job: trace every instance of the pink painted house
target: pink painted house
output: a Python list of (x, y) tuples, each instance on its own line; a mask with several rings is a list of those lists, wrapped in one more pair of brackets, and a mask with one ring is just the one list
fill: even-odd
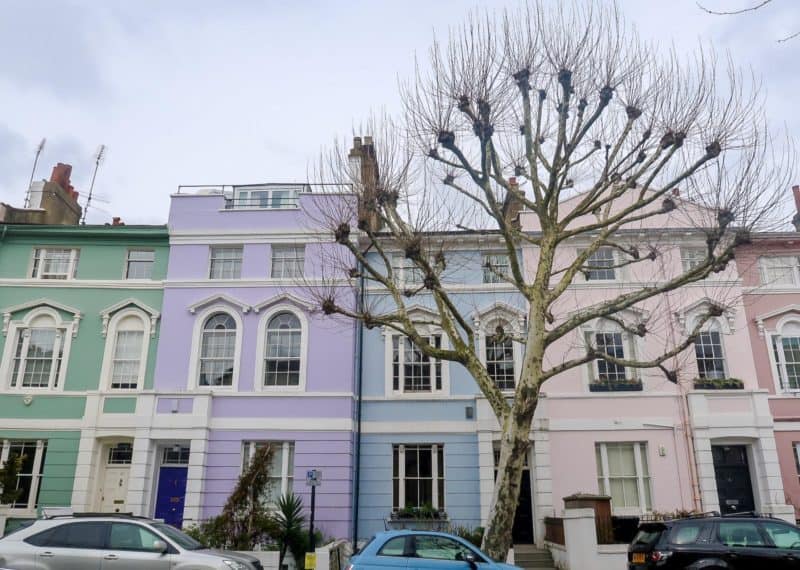
[[(752, 243), (741, 247), (737, 252), (737, 266), (741, 275), (745, 313), (759, 388), (767, 394), (769, 409), (774, 419), (775, 441), (786, 502), (793, 506), (795, 517), (800, 519), (800, 471), (798, 459), (800, 450), (800, 339), (800, 233), (794, 232), (757, 234), (753, 238)], [(800, 213), (800, 186), (794, 186), (793, 190), (796, 204)]]
[[(619, 314), (628, 325), (645, 324), (648, 332), (642, 337), (629, 333), (611, 320), (597, 319), (562, 339), (547, 354), (550, 366), (585, 353), (587, 342), (623, 358), (650, 359), (686, 337), (710, 302), (725, 306), (724, 314), (707, 322), (696, 344), (664, 364), (677, 372), (677, 382), (670, 381), (659, 369), (626, 369), (599, 360), (556, 376), (545, 383), (532, 434), (533, 498), (537, 537), (542, 537), (543, 517), (562, 514), (564, 497), (577, 492), (611, 494), (614, 514), (620, 515), (682, 510), (734, 512), (756, 510), (793, 520), (793, 510), (785, 504), (786, 459), (779, 462), (770, 409), (788, 402), (774, 398), (769, 364), (762, 364), (750, 346), (767, 353), (763, 339), (759, 338), (745, 302), (736, 263), (731, 263), (725, 271)], [(619, 250), (601, 247), (592, 260), (592, 267), (606, 266), (610, 269), (591, 271), (573, 281), (554, 315), (561, 320), (584, 307), (669, 278), (696, 263), (705, 245), (705, 236), (688, 221), (703, 216), (695, 206), (675, 196), (677, 210), (648, 219), (646, 224), (625, 227), (617, 237), (619, 242), (637, 247), (643, 256), (653, 247), (658, 253), (655, 259), (623, 267), (612, 267), (622, 261)], [(576, 238), (562, 246), (558, 257), (565, 266), (590, 242)], [(538, 230), (536, 215), (525, 211), (520, 215), (523, 228), (533, 233)], [(523, 251), (525, 270), (536, 268), (537, 248), (527, 246)], [(478, 404), (478, 420), (491, 425), (491, 410)], [(792, 486), (800, 500), (800, 487), (792, 456)], [(775, 300), (764, 312), (792, 303), (786, 297)], [(800, 441), (800, 413), (795, 412), (797, 436), (793, 441)], [(800, 308), (797, 304), (798, 334), (800, 338)], [(796, 381), (800, 384), (800, 356)], [(800, 254), (800, 238), (795, 252)]]

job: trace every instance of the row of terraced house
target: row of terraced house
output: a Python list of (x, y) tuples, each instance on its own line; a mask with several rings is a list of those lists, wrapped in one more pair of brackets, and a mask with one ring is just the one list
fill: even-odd
[[(132, 513), (158, 517), (185, 527), (219, 513), (257, 445), (274, 444), (271, 494), (293, 491), (308, 503), (307, 470), (323, 472), (316, 499), (316, 523), (327, 537), (368, 538), (403, 508), (429, 505), (460, 526), (479, 527), (489, 513), (500, 427), (468, 371), (456, 363), (431, 361), (395, 332), (321, 314), (315, 288), (342, 286), (342, 294), (380, 304), (387, 292), (369, 287), (360, 292), (322, 278), (334, 239), (309, 222), (326, 199), (353, 199), (336, 188), (291, 184), (185, 188), (172, 195), (167, 225), (80, 225), (77, 197), (69, 182), (69, 166), (59, 164), (50, 180), (33, 183), (30, 208), (0, 207), (0, 391), (0, 462), (22, 455), (16, 503), (0, 507), (7, 528), (48, 508)], [(794, 520), (800, 513), (800, 233), (755, 234), (727, 269), (637, 310), (678, 333), (691, 329), (706, 305), (722, 295), (731, 300), (725, 313), (709, 322), (683, 359), (677, 384), (657, 370), (627, 370), (599, 361), (550, 379), (543, 387), (514, 526), (514, 543), (542, 543), (545, 517), (562, 513), (564, 497), (577, 492), (610, 494), (614, 514), (639, 515), (656, 511), (759, 511)], [(454, 231), (438, 236), (452, 260), (445, 280), (461, 310), (471, 316), (481, 352), (497, 382), (512, 396), (522, 357), (521, 345), (493, 335), (498, 325), (520, 334), (525, 331), (527, 306), (515, 289), (484, 268), (507, 266), (508, 259), (498, 234)], [(566, 314), (588, 303), (671, 276), (697, 262), (705, 239), (675, 214), (664, 214), (646, 226), (624, 229), (632, 243), (651, 239), (662, 244), (662, 253), (653, 263), (588, 271), (565, 296), (559, 309)], [(664, 339), (633, 336), (613, 322), (600, 320), (583, 327), (577, 338), (564, 338), (558, 353), (567, 357), (591, 334), (620, 357), (644, 357)], [(536, 248), (520, 245), (517, 254), (528, 272), (536, 265)], [(417, 278), (398, 249), (395, 262), (403, 280)], [(572, 259), (585, 244), (578, 240), (564, 244), (559, 254)], [(517, 221), (525, 231), (537, 232), (535, 219), (523, 210)], [(434, 309), (422, 292), (411, 311), (422, 315)], [(368, 143), (355, 142), (353, 156), (369, 161)], [(598, 265), (618, 254), (602, 248), (596, 255)], [(433, 343), (447, 343), (439, 330), (426, 331)]]

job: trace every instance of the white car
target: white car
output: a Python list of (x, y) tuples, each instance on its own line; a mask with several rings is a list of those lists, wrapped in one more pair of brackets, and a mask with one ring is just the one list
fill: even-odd
[(19, 570), (263, 570), (261, 563), (253, 556), (237, 553), (210, 549), (172, 526), (147, 518), (116, 515), (70, 515), (38, 520), (0, 539), (0, 568)]

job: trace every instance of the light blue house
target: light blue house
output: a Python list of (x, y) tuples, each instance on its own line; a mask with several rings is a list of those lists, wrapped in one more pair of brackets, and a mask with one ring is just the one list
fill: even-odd
[[(357, 537), (364, 538), (391, 525), (403, 524), (396, 519), (411, 515), (414, 509), (442, 511), (452, 526), (478, 527), (487, 516), (493, 487), (494, 445), (500, 437), (494, 416), (472, 377), (461, 364), (433, 361), (422, 355), (406, 337), (387, 327), (363, 328), (360, 411), (360, 426), (357, 430), (358, 465), (357, 489)], [(508, 266), (503, 244), (497, 234), (467, 234), (461, 232), (436, 236), (436, 251), (441, 247), (448, 265), (441, 276), (458, 308), (474, 328), (481, 358), (488, 358), (493, 377), (511, 396), (522, 355), (521, 346), (508, 338), (496, 343), (495, 333), (499, 327), (508, 332), (522, 332), (525, 327), (525, 301), (514, 288), (495, 274)], [(396, 280), (401, 279), (405, 289), (422, 289), (406, 299), (406, 307), (420, 321), (437, 321), (431, 297), (420, 285), (418, 277), (403, 253), (388, 246)], [(530, 477), (524, 478), (521, 502), (528, 507), (519, 509), (514, 542), (533, 542)], [(383, 288), (366, 286), (364, 305), (374, 312), (390, 312), (394, 303)], [(421, 326), (433, 344), (446, 347), (447, 337), (434, 326)], [(488, 261), (496, 271), (485, 269)], [(378, 267), (383, 261), (373, 258)]]

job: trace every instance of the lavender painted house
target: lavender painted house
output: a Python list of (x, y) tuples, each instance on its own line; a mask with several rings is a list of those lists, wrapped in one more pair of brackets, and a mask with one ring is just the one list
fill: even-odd
[(151, 426), (136, 442), (134, 452), (147, 467), (143, 489), (152, 489), (150, 498), (144, 496), (142, 512), (189, 524), (218, 514), (257, 445), (274, 444), (272, 497), (290, 491), (309, 499), (304, 475), (308, 469), (322, 469), (323, 480), (316, 493), (316, 525), (326, 536), (347, 537), (350, 533), (352, 492), (354, 324), (315, 313), (313, 287), (321, 282), (317, 263), (324, 248), (330, 247), (308, 221), (325, 196), (302, 185), (261, 185), (180, 190), (172, 198), (169, 220), (171, 251), (165, 293)]

